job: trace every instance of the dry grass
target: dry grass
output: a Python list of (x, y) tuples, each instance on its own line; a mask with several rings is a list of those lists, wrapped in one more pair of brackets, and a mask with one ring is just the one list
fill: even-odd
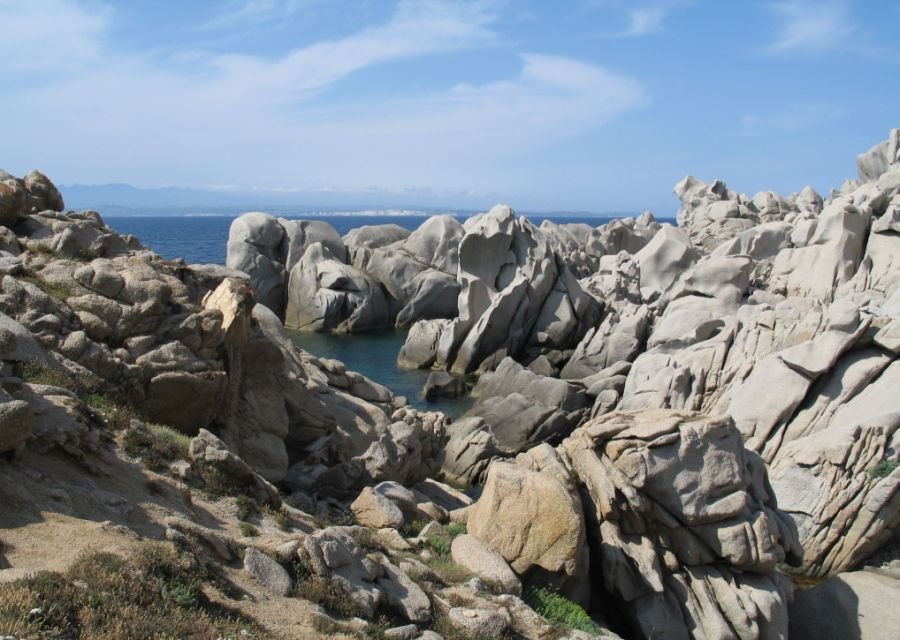
[(212, 602), (205, 597), (202, 588), (209, 575), (198, 568), (195, 557), (177, 553), (170, 545), (150, 544), (129, 560), (109, 553), (91, 553), (83, 555), (63, 574), (42, 571), (28, 577), (0, 585), (0, 635), (34, 638), (78, 638), (82, 640), (111, 640), (115, 638), (194, 638), (201, 640), (220, 638), (264, 638), (263, 629), (253, 620)]
[(154, 424), (148, 424), (139, 426), (129, 426), (122, 436), (122, 445), (126, 454), (139, 459), (149, 468), (156, 470), (167, 468), (172, 461), (179, 459), (187, 459), (190, 438), (166, 426)]

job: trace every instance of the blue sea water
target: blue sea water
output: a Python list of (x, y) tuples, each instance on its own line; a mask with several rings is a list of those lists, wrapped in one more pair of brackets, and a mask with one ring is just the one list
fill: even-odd
[[(318, 356), (340, 360), (351, 370), (356, 371), (389, 388), (397, 395), (403, 395), (417, 408), (442, 410), (452, 417), (459, 417), (470, 405), (470, 399), (442, 399), (434, 403), (426, 403), (421, 393), (428, 375), (428, 371), (408, 371), (396, 366), (396, 357), (405, 340), (406, 330), (378, 333), (346, 335), (296, 333), (293, 340), (303, 349)], [(148, 215), (106, 216), (104, 221), (119, 233), (137, 235), (142, 244), (168, 259), (183, 258), (190, 263), (225, 263), (228, 232), (235, 215)], [(394, 223), (412, 231), (436, 212), (381, 215), (375, 213), (313, 214), (277, 212), (281, 217), (312, 220), (323, 220), (331, 224), (341, 236), (360, 226)], [(611, 218), (603, 216), (528, 216), (537, 226), (546, 218), (558, 223), (580, 222), (595, 226), (607, 223)], [(471, 214), (455, 214), (462, 222)]]

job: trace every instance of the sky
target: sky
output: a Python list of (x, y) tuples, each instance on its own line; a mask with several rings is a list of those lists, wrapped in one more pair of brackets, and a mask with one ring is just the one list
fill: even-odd
[(232, 192), (245, 190), (414, 193), (426, 204), (490, 207), (499, 201), (530, 210), (673, 213), (679, 204), (670, 190), (684, 175), (723, 180), (745, 194), (770, 189), (786, 194), (810, 184), (822, 193), (856, 175), (855, 158), (900, 125), (900, 2), (870, 1), (573, 0), (556, 2), (515, 0), (230, 0), (185, 2), (76, 0), (0, 0), (2, 80), (0, 84), (0, 167), (19, 176), (36, 167), (60, 185), (125, 183), (144, 188), (179, 186)]

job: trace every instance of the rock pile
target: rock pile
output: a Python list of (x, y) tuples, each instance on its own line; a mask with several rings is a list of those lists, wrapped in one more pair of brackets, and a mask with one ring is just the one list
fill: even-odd
[[(433, 637), (431, 627), (470, 636), (507, 634), (546, 639), (558, 632), (528, 606), (551, 594), (586, 619), (584, 627), (607, 637), (601, 614), (630, 638), (780, 638), (807, 633), (815, 621), (841, 610), (851, 638), (878, 632), (857, 619), (897, 590), (896, 566), (847, 574), (896, 535), (900, 515), (900, 131), (858, 158), (859, 177), (824, 199), (809, 188), (785, 198), (768, 191), (750, 197), (688, 176), (676, 186), (679, 226), (657, 222), (650, 213), (599, 227), (545, 223), (539, 228), (502, 205), (461, 224), (449, 215), (432, 218), (411, 234), (393, 225), (360, 228), (342, 238), (328, 225), (246, 213), (230, 229), (228, 268), (168, 262), (107, 228), (96, 212), (65, 213), (57, 188), (41, 173), (20, 180), (0, 172), (0, 453), (9, 458), (59, 449), (81, 460), (106, 447), (111, 437), (87, 394), (109, 394), (192, 437), (186, 458), (169, 470), (186, 482), (195, 467), (237, 481), (247, 499), (299, 517), (296, 505), (326, 519), (244, 555), (245, 572), (280, 599), (307, 583), (370, 619), (387, 610), (399, 623), (385, 637)], [(353, 332), (393, 326), (411, 327), (399, 359), (405, 366), (437, 369), (431, 389), (454, 394), (467, 385), (448, 374), (476, 376), (473, 407), (459, 420), (411, 408), (379, 383), (294, 347), (285, 328)], [(172, 541), (201, 540), (225, 561), (235, 556), (222, 535), (196, 522), (170, 517), (164, 529)], [(795, 577), (828, 581), (796, 595)], [(468, 495), (438, 480), (483, 485)]]

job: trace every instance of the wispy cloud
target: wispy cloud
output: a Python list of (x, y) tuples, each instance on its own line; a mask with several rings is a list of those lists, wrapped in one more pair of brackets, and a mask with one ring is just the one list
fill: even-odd
[(618, 0), (587, 0), (587, 8), (597, 8), (612, 9), (625, 16), (625, 25), (622, 29), (601, 34), (605, 38), (624, 38), (646, 36), (665, 31), (666, 21), (675, 10), (691, 6), (694, 0), (658, 0), (654, 2), (635, 4), (622, 2)]
[(830, 0), (815, 2), (804, 0), (792, 0), (770, 5), (770, 9), (775, 15), (778, 22), (775, 39), (764, 48), (767, 53), (814, 53), (840, 47), (846, 43), (856, 30), (846, 3), (839, 0)]
[[(327, 107), (308, 99), (373, 66), (441, 53), (490, 46), (496, 42), (497, 14), (485, 2), (401, 2), (385, 21), (335, 39), (324, 40), (275, 56), (228, 55), (173, 51), (170, 58), (123, 53), (112, 48), (103, 11), (93, 13), (74, 1), (55, 0), (81, 28), (73, 32), (70, 41), (95, 43), (81, 56), (82, 66), (65, 75), (37, 74), (30, 85), (0, 100), (0, 119), (41, 123), (43, 137), (65, 141), (50, 157), (30, 145), (27, 127), (11, 131), (6, 139), (11, 148), (30, 150), (17, 160), (53, 172), (53, 163), (79, 168), (59, 180), (129, 181), (143, 185), (221, 183), (242, 187), (398, 186), (427, 184), (438, 189), (491, 189), (497, 166), (514, 164), (519, 157), (602, 125), (647, 102), (647, 91), (638, 81), (598, 65), (568, 57), (524, 54), (517, 71), (497, 80), (421, 90), (401, 87), (392, 98), (329, 100)], [(43, 41), (23, 41), (23, 60), (38, 50)]]
[(0, 58), (3, 62), (4, 73), (17, 72), (68, 72), (94, 64), (101, 58), (103, 36), (113, 12), (109, 7), (98, 6), (86, 7), (67, 0), (31, 0), (24, 2), (13, 0), (0, 0), (0, 22), (3, 26), (0, 38)]
[(224, 4), (216, 15), (201, 26), (202, 29), (213, 30), (251, 25), (256, 26), (269, 23), (287, 18), (304, 9), (310, 8), (318, 0), (230, 0)]

